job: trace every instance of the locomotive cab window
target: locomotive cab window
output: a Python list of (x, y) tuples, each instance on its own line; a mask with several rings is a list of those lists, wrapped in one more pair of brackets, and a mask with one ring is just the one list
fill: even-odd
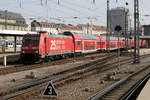
[(38, 43), (40, 38), (40, 35), (25, 35), (23, 41), (25, 43)]

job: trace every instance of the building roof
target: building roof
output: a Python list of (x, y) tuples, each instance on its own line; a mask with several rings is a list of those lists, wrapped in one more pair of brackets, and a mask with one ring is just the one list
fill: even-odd
[(7, 10), (4, 11), (0, 10), (0, 16), (1, 18), (5, 18), (7, 12), (7, 18), (10, 19), (20, 19), (18, 20), (23, 19), (24, 19), (21, 14), (7, 11)]
[(106, 27), (102, 26), (91, 25), (90, 27), (94, 30), (106, 30)]
[(21, 14), (7, 11), (7, 10), (4, 11), (0, 10), (0, 18), (6, 19), (5, 18), (9, 19), (16, 20), (16, 24), (21, 25), (26, 25), (26, 24), (25, 20)]
[[(106, 27), (104, 26), (93, 25), (89, 25), (90, 28), (92, 28), (92, 30), (102, 30), (106, 31)], [(84, 27), (88, 27), (88, 24), (80, 24), (76, 26)]]

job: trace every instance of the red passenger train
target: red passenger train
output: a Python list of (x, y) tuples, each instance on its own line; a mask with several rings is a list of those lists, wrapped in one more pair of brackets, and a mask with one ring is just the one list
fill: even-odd
[[(31, 34), (28, 33), (23, 36), (22, 46), (21, 59), (23, 63), (32, 63), (38, 61), (47, 61), (56, 59), (61, 58), (65, 58), (69, 56), (80, 55), (84, 53), (88, 53), (95, 52), (103, 50), (106, 50), (106, 37), (103, 36), (103, 37), (86, 34), (80, 34), (69, 32), (65, 32), (61, 35), (53, 35), (46, 32), (39, 32), (41, 33)], [(110, 50), (114, 50), (118, 48), (118, 38), (114, 37), (111, 37), (109, 42)], [(119, 45), (120, 48), (124, 48), (125, 47), (125, 43), (123, 38), (120, 38), (119, 41), (120, 42)], [(128, 42), (128, 43), (131, 47), (135, 45), (132, 44), (133, 41)]]

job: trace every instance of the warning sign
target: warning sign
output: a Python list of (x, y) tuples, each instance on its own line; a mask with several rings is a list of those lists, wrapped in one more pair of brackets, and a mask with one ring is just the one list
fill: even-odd
[(45, 96), (57, 96), (57, 93), (54, 87), (51, 82), (49, 82), (46, 89), (45, 90), (43, 94)]

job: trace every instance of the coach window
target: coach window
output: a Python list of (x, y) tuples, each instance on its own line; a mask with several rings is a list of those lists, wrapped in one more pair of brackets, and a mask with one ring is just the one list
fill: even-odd
[(102, 45), (105, 45), (105, 42), (101, 42)]
[(100, 42), (97, 42), (97, 45), (100, 45)]
[(115, 45), (111, 45), (111, 48), (115, 48), (116, 46)]
[(78, 45), (82, 44), (81, 43), (81, 41), (78, 41)]

